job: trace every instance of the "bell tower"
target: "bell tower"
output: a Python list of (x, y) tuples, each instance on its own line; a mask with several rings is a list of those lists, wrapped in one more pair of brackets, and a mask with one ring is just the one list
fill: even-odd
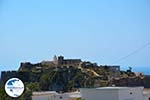
[(58, 60), (56, 55), (54, 55), (53, 59), (53, 63), (57, 65), (58, 64)]

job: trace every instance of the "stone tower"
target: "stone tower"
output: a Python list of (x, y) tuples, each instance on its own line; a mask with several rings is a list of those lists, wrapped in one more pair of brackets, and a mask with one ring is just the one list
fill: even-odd
[(56, 55), (54, 55), (53, 59), (53, 63), (57, 65), (58, 64), (58, 60)]
[(63, 56), (59, 56), (58, 59), (58, 64), (61, 65), (63, 64), (64, 58)]

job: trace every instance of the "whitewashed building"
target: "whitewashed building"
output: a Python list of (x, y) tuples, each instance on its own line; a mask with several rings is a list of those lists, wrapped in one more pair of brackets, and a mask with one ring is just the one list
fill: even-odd
[(32, 100), (77, 100), (78, 98), (82, 98), (84, 100), (150, 100), (150, 91), (143, 91), (146, 90), (142, 87), (102, 87), (98, 88), (84, 88), (80, 89), (80, 92), (63, 93), (58, 93), (54, 91), (40, 92), (33, 92), (32, 96)]
[(80, 92), (76, 92), (66, 93), (58, 93), (54, 91), (49, 91), (45, 92), (33, 92), (32, 95), (32, 100), (76, 100), (77, 98), (81, 98)]
[(150, 99), (145, 99), (145, 97), (143, 95), (143, 87), (102, 87), (100, 88), (91, 88), (93, 89), (86, 88), (80, 89), (82, 98), (86, 100), (148, 100)]

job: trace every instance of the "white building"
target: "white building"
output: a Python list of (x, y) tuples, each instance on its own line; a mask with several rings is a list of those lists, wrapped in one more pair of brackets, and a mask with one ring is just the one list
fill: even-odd
[(58, 93), (54, 91), (42, 92), (33, 92), (32, 100), (77, 100), (78, 98), (82, 98), (84, 100), (150, 100), (150, 91), (146, 90), (142, 87), (103, 87), (99, 88), (84, 88), (80, 89), (80, 92), (63, 93)]
[(77, 98), (81, 98), (80, 92), (78, 92), (64, 93), (60, 94), (62, 93), (58, 93), (54, 91), (49, 91), (47, 92), (33, 92), (32, 95), (32, 100), (76, 100)]
[(144, 100), (150, 100), (150, 92), (143, 92), (144, 98)]
[(141, 87), (102, 87), (100, 88), (91, 88), (93, 89), (86, 88), (79, 90), (81, 91), (81, 95), (83, 99), (87, 100), (149, 100), (148, 98), (146, 99), (145, 98), (143, 95), (143, 89), (145, 88)]

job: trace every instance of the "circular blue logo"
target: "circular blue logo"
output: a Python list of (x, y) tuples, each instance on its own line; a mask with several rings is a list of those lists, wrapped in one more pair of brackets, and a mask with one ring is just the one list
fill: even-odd
[(5, 85), (5, 90), (7, 94), (11, 97), (18, 97), (23, 93), (24, 89), (24, 85), (22, 81), (20, 79), (16, 78), (12, 78), (8, 80)]

